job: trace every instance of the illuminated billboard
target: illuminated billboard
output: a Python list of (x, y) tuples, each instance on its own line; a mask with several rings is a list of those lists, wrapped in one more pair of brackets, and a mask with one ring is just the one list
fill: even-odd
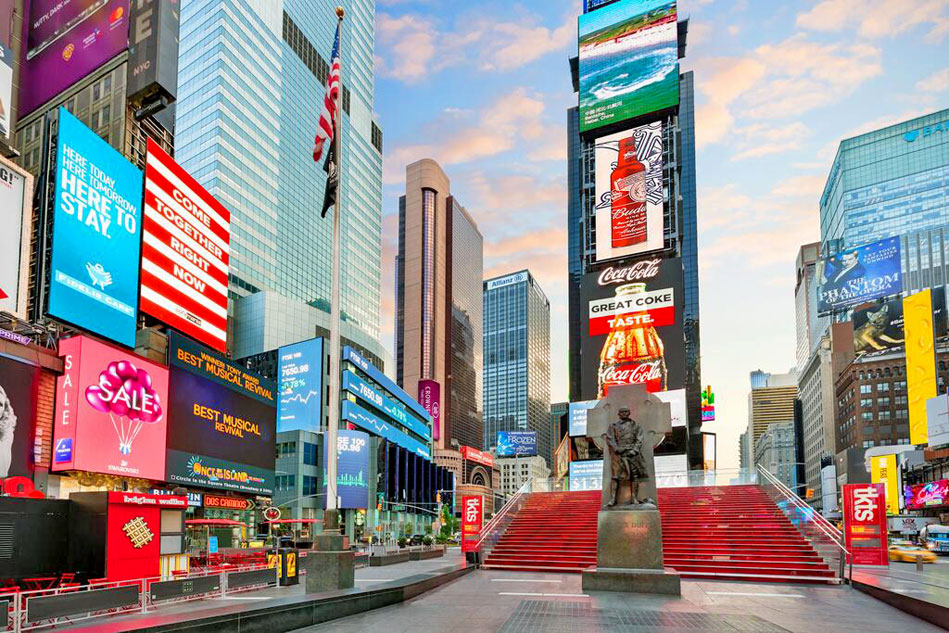
[(154, 142), (149, 138), (147, 147), (142, 258), (141, 309), (175, 329), (221, 352), (226, 354), (227, 304), (227, 290), (229, 268), (230, 212), (212, 196)]
[(901, 262), (901, 252), (899, 238), (889, 238), (873, 243), (842, 251), (832, 256), (819, 260), (817, 268), (818, 290), (818, 312), (824, 314), (875, 299), (902, 293)]
[(244, 368), (172, 331), (169, 336), (170, 388), (167, 463), (167, 481), (188, 485), (231, 490), (247, 493), (270, 495), (273, 491), (276, 423), (275, 388), (272, 382)]
[(0, 157), (0, 226), (4, 227), (0, 242), (0, 309), (25, 319), (27, 296), (27, 275), (29, 266), (30, 246), (30, 238), (23, 239), (23, 235), (29, 235), (32, 219), (32, 177), (4, 158)]
[[(370, 437), (367, 433), (340, 429), (337, 435), (337, 483), (338, 509), (364, 509), (368, 507)], [(326, 493), (326, 486), (327, 476), (324, 459), (323, 476), (323, 492)], [(324, 456), (327, 448), (327, 438), (324, 436)], [(327, 496), (323, 498), (323, 506), (325, 509)]]
[(603, 473), (604, 463), (602, 459), (582, 461), (572, 461), (569, 465), (569, 491), (602, 490), (603, 486)]
[(581, 396), (588, 401), (605, 397), (612, 386), (627, 384), (644, 384), (652, 393), (684, 389), (685, 363), (683, 320), (683, 272), (680, 258), (656, 258), (639, 260), (625, 266), (613, 266), (584, 275), (581, 284), (581, 302), (583, 335), (581, 345)]
[(64, 360), (64, 373), (57, 379), (52, 471), (77, 470), (163, 481), (165, 473), (165, 456), (169, 384), (168, 369), (138, 356), (84, 336), (77, 336), (59, 342), (59, 351)]
[(497, 457), (533, 456), (537, 455), (537, 433), (534, 431), (497, 431), (497, 446), (496, 451)]
[(26, 77), (34, 79), (20, 82), (18, 114), (21, 118), (128, 48), (129, 22), (129, 0), (26, 0), (24, 4), (23, 39), (21, 66)]
[(277, 432), (296, 430), (318, 432), (321, 427), (321, 407), (323, 387), (323, 338), (316, 338), (281, 347), (278, 351), (278, 377)]
[(40, 367), (0, 355), (0, 479), (17, 476), (23, 476), (32, 479), (35, 461), (34, 448)]
[(935, 507), (941, 507), (949, 504), (949, 480), (945, 479), (941, 479), (929, 483), (904, 486), (904, 493), (905, 505), (907, 510), (920, 510)]
[(142, 175), (137, 168), (65, 109), (59, 108), (59, 121), (51, 268), (49, 287), (48, 313), (52, 317), (130, 347), (134, 347), (137, 317), (141, 215)]
[[(888, 353), (894, 350), (903, 350), (905, 339), (902, 297), (898, 296), (864, 303), (854, 307), (851, 316), (854, 333), (854, 349), (857, 357), (870, 357)], [(947, 324), (944, 287), (932, 289), (932, 319), (936, 339), (947, 335)]]
[(665, 0), (623, 0), (579, 16), (579, 115), (581, 132), (661, 110), (677, 105), (679, 101), (678, 78), (677, 2)]
[(664, 247), (663, 136), (662, 123), (656, 122), (595, 139), (595, 174), (596, 260), (601, 261), (659, 250)]
[(585, 436), (587, 431), (587, 414), (590, 409), (596, 406), (597, 400), (589, 400), (591, 401), (573, 402), (569, 403), (568, 408), (568, 435), (572, 437), (577, 436)]
[(903, 298), (904, 328), (906, 340), (905, 349), (908, 407), (911, 444), (920, 445), (925, 444), (929, 441), (926, 406), (929, 399), (936, 397), (938, 392), (933, 315), (932, 293), (930, 288)]

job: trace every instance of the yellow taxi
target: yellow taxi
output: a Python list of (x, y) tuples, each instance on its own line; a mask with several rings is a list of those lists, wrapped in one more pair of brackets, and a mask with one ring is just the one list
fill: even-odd
[(889, 561), (916, 562), (918, 556), (922, 558), (922, 562), (927, 563), (935, 563), (937, 558), (936, 554), (926, 549), (908, 542), (899, 543), (895, 542), (890, 544), (888, 552)]

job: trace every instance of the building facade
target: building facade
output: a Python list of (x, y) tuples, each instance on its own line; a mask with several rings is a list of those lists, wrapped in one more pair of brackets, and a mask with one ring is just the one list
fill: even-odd
[[(879, 446), (910, 445), (910, 438), (905, 354), (900, 349), (878, 356), (858, 358), (849, 363), (838, 375), (835, 382), (836, 412), (836, 452), (841, 453), (851, 449), (865, 449)], [(936, 349), (938, 390), (942, 394), (949, 379), (949, 348), (939, 344)]]
[(552, 403), (550, 407), (550, 423), (551, 453), (548, 459), (548, 463), (553, 471), (557, 471), (555, 467), (557, 452), (563, 438), (567, 436), (568, 432), (568, 424), (567, 417), (569, 409), (569, 403), (565, 402)]
[(550, 304), (535, 278), (528, 270), (484, 280), (483, 303), (483, 399), (484, 431), (483, 446), (490, 450), (496, 446), (498, 431), (533, 431), (537, 433), (537, 452), (544, 460), (550, 459), (553, 443), (550, 426)]
[(825, 458), (833, 458), (836, 452), (836, 427), (834, 413), (834, 378), (830, 336), (825, 336), (819, 342), (817, 348), (799, 375), (798, 390), (802, 410), (804, 454), (806, 485), (815, 491), (812, 503), (818, 510), (822, 510), (822, 479), (821, 474), (822, 464)]
[(528, 457), (500, 458), (496, 461), (501, 471), (501, 494), (508, 496), (515, 494), (528, 480), (547, 480), (551, 475), (551, 471), (542, 455)]
[(893, 236), (940, 228), (949, 224), (949, 189), (945, 186), (949, 173), (949, 108), (841, 141), (820, 202), (821, 242), (830, 253)]
[[(177, 161), (231, 211), (230, 316), (235, 317), (237, 300), (264, 290), (314, 307), (314, 320), (329, 328), (332, 256), (332, 210), (323, 219), (318, 212), (324, 195), (325, 173), (312, 159), (312, 141), (319, 113), (314, 104), (324, 93), (336, 24), (335, 3), (327, 1), (282, 0), (277, 2), (185, 0), (181, 7), (179, 94), (177, 109)], [(378, 351), (381, 237), (381, 129), (374, 117), (373, 67), (374, 1), (346, 0), (341, 49), (342, 76), (341, 277), (342, 322), (351, 326), (353, 343)], [(272, 349), (240, 341), (241, 324), (230, 318), (230, 341), (245, 357)], [(255, 312), (256, 304), (240, 309), (242, 319), (264, 320), (264, 328), (278, 329), (284, 324)]]
[(396, 260), (396, 308), (395, 341), (397, 382), (414, 398), (418, 398), (422, 387), (426, 392), (430, 410), (439, 407), (433, 430), (435, 447), (444, 449), (465, 445), (479, 448), (483, 446), (482, 407), (482, 309), (483, 239), (472, 217), (451, 194), (449, 179), (434, 160), (424, 159), (406, 166), (406, 190), (399, 202), (399, 250)]
[(793, 422), (777, 422), (768, 426), (764, 432), (755, 443), (754, 460), (755, 465), (766, 469), (792, 491), (799, 493), (799, 483), (797, 479), (797, 471), (794, 427)]
[(794, 422), (794, 402), (797, 397), (797, 376), (795, 371), (784, 374), (773, 374), (758, 370), (751, 373), (751, 387), (748, 410), (749, 416), (748, 429), (749, 433), (748, 448), (750, 455), (755, 456), (758, 440), (771, 424), (783, 422)]
[[(688, 454), (692, 467), (701, 468), (702, 454), (700, 395), (701, 391), (699, 294), (696, 221), (694, 87), (693, 73), (689, 71), (679, 75), (679, 104), (676, 110), (663, 118), (664, 249), (659, 255), (680, 257), (683, 269), (683, 316), (686, 396), (689, 438)], [(581, 401), (581, 352), (584, 318), (580, 292), (583, 275), (604, 267), (596, 262), (595, 208), (596, 204), (595, 177), (595, 139), (580, 134), (578, 107), (567, 111), (568, 246), (569, 392), (571, 401)], [(680, 59), (685, 54), (688, 20), (678, 22), (678, 46)], [(575, 90), (579, 89), (577, 60), (570, 60)]]

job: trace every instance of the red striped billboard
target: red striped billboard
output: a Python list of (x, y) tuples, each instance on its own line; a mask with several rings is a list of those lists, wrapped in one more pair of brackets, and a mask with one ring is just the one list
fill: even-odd
[(221, 352), (226, 353), (227, 295), (230, 234), (230, 213), (154, 142), (149, 139), (146, 159), (140, 309), (164, 322), (173, 328)]

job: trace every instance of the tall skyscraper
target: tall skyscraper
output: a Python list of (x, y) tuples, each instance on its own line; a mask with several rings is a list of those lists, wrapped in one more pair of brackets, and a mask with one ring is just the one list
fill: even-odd
[[(677, 309), (681, 304), (683, 343), (666, 344), (684, 357), (684, 384), (688, 427), (688, 454), (691, 467), (702, 468), (700, 334), (696, 214), (694, 94), (693, 75), (691, 71), (678, 74), (678, 105), (635, 117), (626, 127), (659, 122), (661, 131), (662, 246), (648, 256), (679, 259), (682, 270), (682, 297), (676, 297)], [(597, 172), (597, 148), (610, 138), (582, 130), (579, 108), (570, 108), (567, 113), (568, 151), (567, 173), (568, 187), (568, 217), (569, 393), (571, 402), (593, 397), (582, 390), (584, 367), (591, 366), (581, 354), (587, 320), (587, 302), (581, 291), (584, 276), (613, 266), (618, 267), (646, 258), (646, 254), (610, 260), (597, 257), (597, 208), (603, 206), (603, 195), (598, 195)], [(678, 58), (685, 56), (688, 19), (677, 22)], [(570, 64), (575, 90), (581, 92), (580, 62), (575, 57)], [(603, 128), (607, 134), (623, 126), (617, 123)], [(620, 5), (609, 5), (595, 11), (604, 11)], [(600, 170), (609, 170), (610, 165), (599, 164)]]
[(820, 202), (821, 241), (828, 252), (833, 253), (841, 249), (860, 245), (889, 237), (941, 228), (949, 224), (949, 189), (946, 184), (949, 173), (949, 108), (841, 141)]
[(751, 387), (748, 410), (749, 420), (749, 450), (754, 455), (757, 441), (771, 424), (781, 422), (794, 423), (794, 402), (797, 397), (797, 375), (795, 370), (785, 374), (772, 374), (758, 370), (751, 373), (750, 378)]
[(448, 449), (455, 443), (480, 449), (483, 445), (482, 416), (482, 296), (483, 238), (471, 216), (451, 194), (450, 181), (439, 165), (431, 159), (423, 159), (406, 166), (406, 190), (399, 202), (399, 250), (396, 260), (396, 357), (397, 381), (407, 392), (432, 410), (437, 406), (438, 412), (433, 414), (435, 449)]
[[(249, 296), (268, 291), (294, 303), (294, 311), (311, 313), (306, 320), (316, 323), (302, 338), (326, 334), (329, 324), (332, 253), (332, 211), (320, 218), (326, 174), (312, 159), (312, 145), (328, 71), (328, 59), (336, 29), (335, 0), (249, 0), (182, 0), (181, 13), (177, 160), (232, 213), (230, 279), (231, 344), (241, 357), (268, 352), (301, 336), (279, 311), (265, 309), (274, 301), (254, 301), (242, 306)], [(345, 340), (383, 359), (382, 346), (378, 343), (380, 294), (382, 132), (374, 117), (373, 72), (374, 0), (346, 0), (341, 42), (342, 79), (341, 276), (341, 306)]]
[(532, 274), (526, 270), (484, 281), (483, 317), (484, 321), (483, 377), (484, 449), (491, 449), (496, 445), (497, 431), (535, 431), (537, 435), (537, 453), (546, 460), (550, 460), (552, 442), (550, 418), (550, 303)]

